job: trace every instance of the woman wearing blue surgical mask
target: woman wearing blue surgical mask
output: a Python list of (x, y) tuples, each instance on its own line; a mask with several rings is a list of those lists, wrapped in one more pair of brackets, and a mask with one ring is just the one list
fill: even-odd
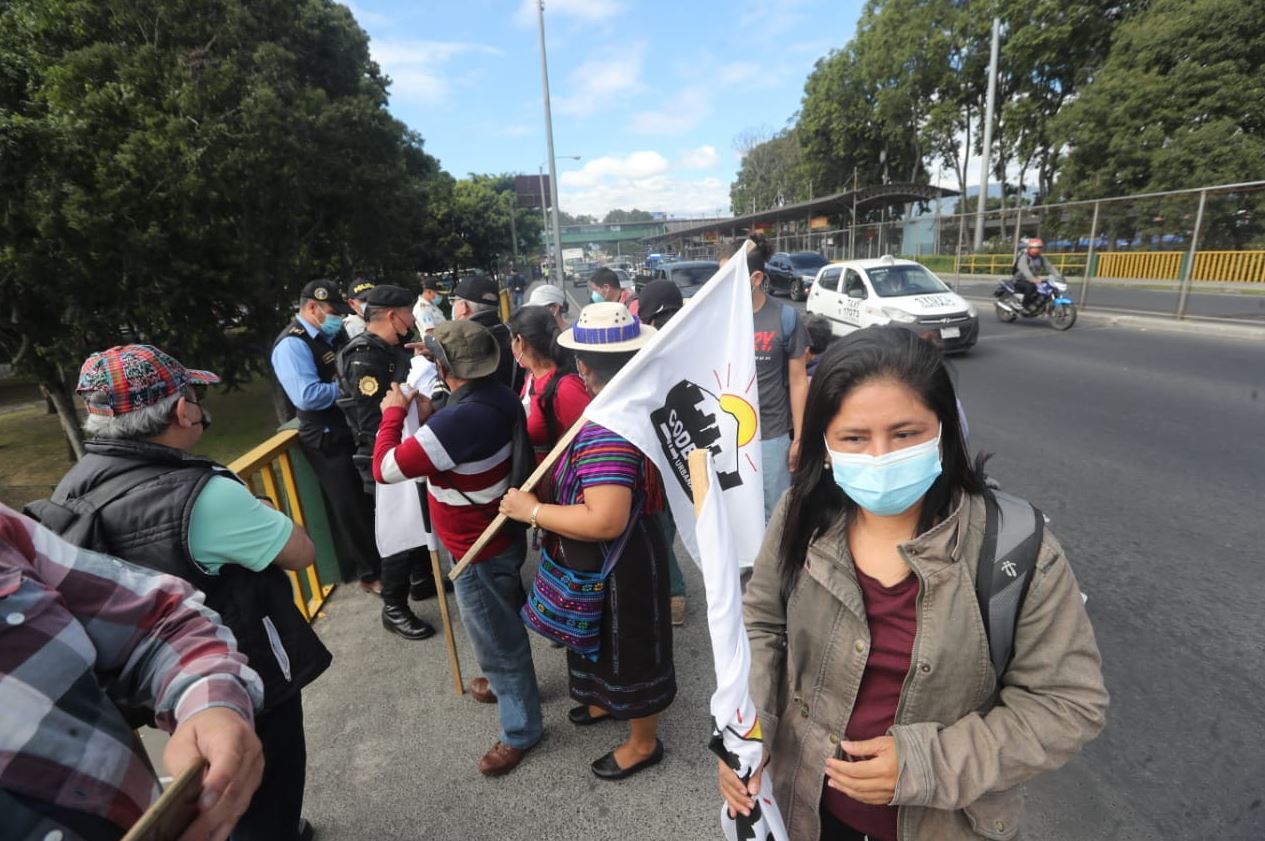
[[(1057, 540), (1038, 523), (1031, 506), (1000, 509), (1027, 513), (1002, 524), (994, 553), (1005, 562), (985, 566), (1009, 572), (1010, 535), (1027, 536), (1036, 565), (1008, 630), (1001, 618), (986, 632), (976, 580), (987, 518), (982, 460), (974, 465), (968, 455), (953, 385), (939, 349), (897, 326), (860, 330), (834, 343), (821, 359), (808, 394), (799, 467), (771, 522), (744, 599), (752, 651), (750, 686), (771, 760), (771, 783), (791, 840), (958, 841), (1013, 838), (1022, 812), (1021, 784), (1064, 763), (1101, 730), (1108, 701), (1098, 649), (1074, 576)], [(761, 786), (771, 784), (761, 772), (745, 783), (721, 763), (719, 785), (732, 811), (748, 813)], [(990, 649), (991, 633), (1012, 641), (1008, 657)]]

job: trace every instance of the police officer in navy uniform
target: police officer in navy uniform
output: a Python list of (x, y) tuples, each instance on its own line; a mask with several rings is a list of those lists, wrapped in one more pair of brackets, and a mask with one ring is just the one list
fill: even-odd
[[(362, 298), (366, 330), (346, 344), (338, 353), (337, 365), (340, 394), (337, 404), (345, 415), (356, 444), (356, 451), (352, 458), (359, 474), (364, 492), (371, 501), (374, 497), (375, 483), (372, 471), (373, 448), (381, 418), (380, 402), (393, 383), (406, 382), (412, 355), (403, 345), (413, 339), (416, 319), (412, 311), (416, 296), (403, 288), (390, 285), (379, 285), (367, 290)], [(435, 634), (434, 628), (413, 613), (408, 604), (411, 578), (415, 596), (426, 597), (436, 592), (425, 550), (415, 550), (383, 557), (381, 563), (382, 623), (387, 630), (409, 639), (425, 639)]]
[(378, 594), (381, 561), (376, 548), (371, 500), (363, 492), (361, 480), (352, 461), (356, 446), (342, 411), (335, 405), (340, 393), (336, 378), (336, 352), (348, 341), (342, 327), (344, 318), (353, 312), (333, 280), (312, 280), (302, 288), (297, 315), (275, 340), (271, 356), (273, 370), (291, 416), (299, 418), (299, 439), (302, 450), (318, 478), (326, 499), (329, 519), (344, 580), (359, 576), (362, 589)]

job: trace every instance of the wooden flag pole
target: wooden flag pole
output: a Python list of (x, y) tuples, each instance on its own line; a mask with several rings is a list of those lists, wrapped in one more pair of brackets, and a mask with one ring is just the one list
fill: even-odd
[(697, 520), (701, 514), (703, 505), (709, 489), (709, 476), (707, 468), (711, 455), (709, 449), (699, 448), (689, 452), (688, 461), (695, 516)]
[[(553, 449), (523, 484), (519, 491), (530, 492), (553, 467), (565, 452), (587, 420), (582, 415), (559, 440)], [(498, 514), (476, 541), (449, 573), (449, 579), (455, 582), (473, 560), (487, 545), (508, 520), (504, 514)]]
[(448, 656), (455, 693), (459, 696), (464, 695), (464, 683), (455, 642), (454, 629), (450, 614), (446, 591), (443, 585), (443, 577), (439, 555), (436, 549), (432, 548), (429, 551), (431, 562), (433, 579), (436, 583), (436, 587), (442, 623), (445, 635)]

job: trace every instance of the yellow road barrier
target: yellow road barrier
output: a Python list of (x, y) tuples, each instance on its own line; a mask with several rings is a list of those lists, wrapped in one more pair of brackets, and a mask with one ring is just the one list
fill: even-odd
[(1200, 251), (1196, 253), (1191, 276), (1192, 280), (1252, 283), (1265, 283), (1265, 251)]
[[(227, 465), (257, 492), (267, 496), (278, 510), (286, 513), (300, 526), (305, 526), (303, 506), (295, 478), (290, 452), (298, 443), (298, 433), (294, 430), (283, 430)], [(295, 604), (302, 615), (311, 623), (335, 586), (321, 582), (315, 562), (300, 573), (287, 570), (293, 588)], [(321, 504), (319, 500), (312, 504)]]
[(1108, 252), (1099, 254), (1096, 276), (1103, 278), (1157, 280), (1177, 280), (1180, 276), (1183, 253), (1179, 252)]
[[(1013, 254), (1001, 253), (999, 254), (969, 254), (961, 256), (959, 266), (960, 273), (977, 274), (1009, 275), (1015, 258)], [(1076, 276), (1083, 275), (1086, 267), (1086, 255), (1082, 253), (1047, 253), (1046, 256), (1062, 274)]]

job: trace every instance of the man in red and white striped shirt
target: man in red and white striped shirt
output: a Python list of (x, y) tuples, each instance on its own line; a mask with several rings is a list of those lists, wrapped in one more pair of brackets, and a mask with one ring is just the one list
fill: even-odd
[(223, 838), (247, 807), (262, 777), (263, 755), (253, 728), (253, 712), (263, 699), (263, 683), (237, 650), (233, 635), (203, 603), (203, 594), (181, 579), (147, 570), (70, 544), (29, 519), (0, 504), (0, 755), (0, 820), (5, 838), (118, 839), (159, 795), (157, 782), (145, 755), (115, 703), (154, 711), (157, 725), (173, 733), (163, 758), (167, 769), (177, 775), (201, 755), (208, 760), (198, 818), (188, 837)]
[[(382, 402), (382, 418), (374, 448), (374, 478), (382, 484), (426, 478), (435, 533), (456, 559), (464, 555), (498, 514), (500, 500), (509, 488), (515, 424), (525, 423), (520, 402), (514, 392), (496, 380), (501, 348), (490, 331), (471, 320), (441, 322), (428, 343), (439, 373), (452, 392), (445, 406), (436, 412), (427, 398), (406, 396), (396, 383)], [(475, 699), (498, 703), (501, 737), (480, 761), (479, 771), (490, 777), (510, 772), (542, 735), (539, 693), (527, 633), (518, 615), (526, 597), (520, 574), (526, 551), (524, 532), (509, 528), (496, 535), (455, 583), (455, 592), (466, 629), (486, 678), (473, 680), (470, 689)], [(401, 436), (409, 402), (416, 399), (421, 428), (401, 444)]]

